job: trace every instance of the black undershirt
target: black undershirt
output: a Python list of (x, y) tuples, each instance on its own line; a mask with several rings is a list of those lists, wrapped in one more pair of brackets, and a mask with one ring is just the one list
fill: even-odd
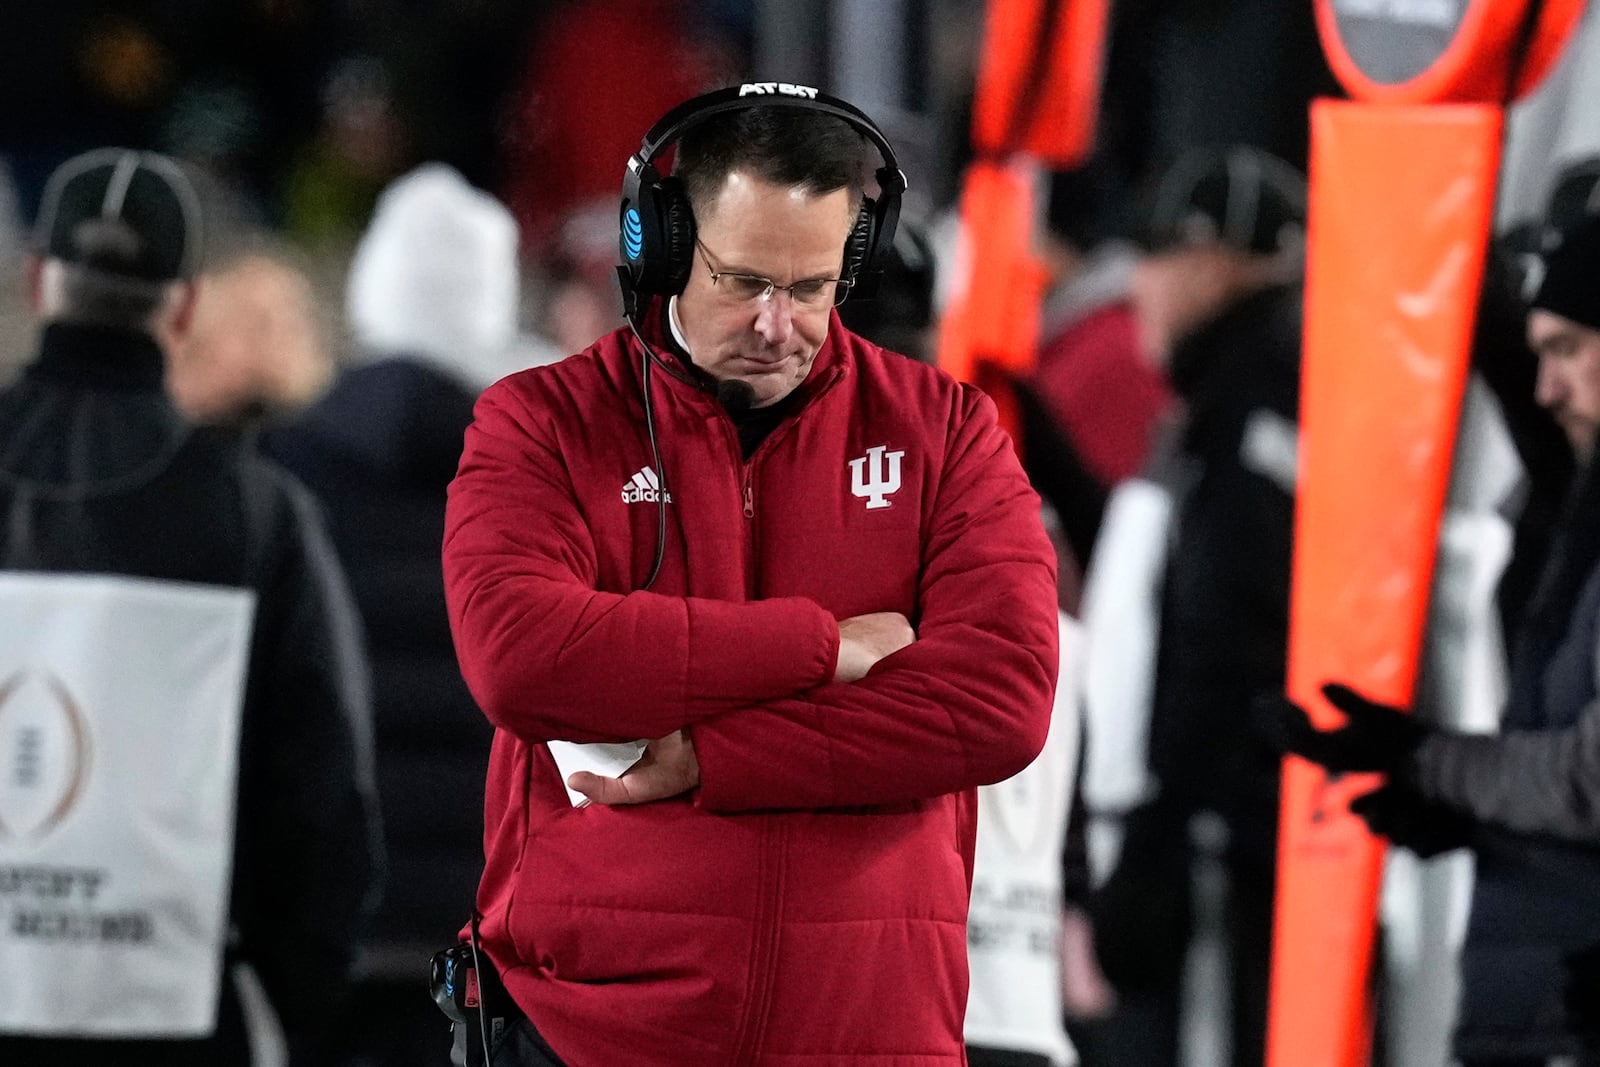
[(738, 412), (723, 405), (735, 423), (739, 438), (743, 458), (747, 460), (759, 446), (797, 406), (797, 393), (792, 393), (770, 406), (748, 408)]

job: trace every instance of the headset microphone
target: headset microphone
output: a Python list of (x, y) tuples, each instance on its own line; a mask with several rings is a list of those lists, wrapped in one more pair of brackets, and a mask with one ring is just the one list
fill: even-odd
[(746, 381), (735, 379), (725, 379), (717, 382), (716, 389), (717, 400), (730, 415), (737, 419), (754, 407), (756, 398), (754, 388)]

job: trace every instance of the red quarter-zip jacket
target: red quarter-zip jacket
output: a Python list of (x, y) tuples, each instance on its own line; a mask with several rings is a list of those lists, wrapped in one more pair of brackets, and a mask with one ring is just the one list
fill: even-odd
[[(793, 413), (744, 461), (732, 419), (668, 354), (650, 374), (662, 463), (657, 471), (641, 408), (641, 344), (625, 329), (561, 363), (508, 377), (481, 396), (449, 498), (443, 563), (453, 632), (465, 680), (497, 731), (487, 783), (481, 937), (513, 997), (570, 1067), (828, 1067), (953, 1067), (961, 1063), (966, 977), (965, 928), (974, 844), (975, 787), (1012, 776), (1044, 745), (1057, 665), (1056, 567), (1033, 493), (987, 398), (943, 374), (850, 335), (835, 316)], [(662, 736), (687, 726), (701, 767), (700, 788), (680, 798), (639, 806), (573, 808), (544, 741), (613, 742)], [(855, 684), (833, 684), (841, 618), (887, 609), (908, 615), (918, 638)], [(659, 507), (649, 487), (664, 474), (669, 496), (665, 561), (651, 590), (640, 591), (654, 560)]]

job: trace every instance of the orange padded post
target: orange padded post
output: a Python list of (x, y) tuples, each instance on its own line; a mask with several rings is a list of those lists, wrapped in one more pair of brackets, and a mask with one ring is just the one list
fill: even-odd
[[(1501, 111), (1491, 105), (1393, 106), (1321, 101), (1312, 106), (1312, 153), (1300, 449), (1288, 674), (1289, 691), (1324, 729), (1343, 719), (1320, 698), (1320, 684), (1338, 679), (1379, 700), (1406, 705), (1412, 695), (1434, 556), (1490, 223), (1499, 155)], [(1349, 798), (1376, 785), (1375, 775), (1330, 777), (1312, 765), (1290, 758), (1284, 770), (1268, 1057), (1269, 1067), (1358, 1067), (1368, 1062), (1371, 1039), (1369, 980), (1383, 846), (1347, 808)]]
[(957, 272), (954, 295), (940, 325), (939, 364), (953, 375), (982, 387), (996, 400), (1002, 423), (1020, 447), (1019, 418), (1008, 382), (1031, 371), (1038, 337), (1040, 304), (1049, 278), (1031, 249), (1037, 197), (1034, 176), (1037, 163), (1065, 169), (1085, 161), (1093, 147), (1109, 0), (990, 0), (976, 90), (971, 138), (979, 160), (965, 174), (960, 212), (964, 254), (950, 267)]
[(1085, 161), (1093, 147), (1110, 0), (990, 0), (974, 108), (972, 141), (979, 154), (1000, 155), (1020, 150), (1058, 169), (1068, 169)]

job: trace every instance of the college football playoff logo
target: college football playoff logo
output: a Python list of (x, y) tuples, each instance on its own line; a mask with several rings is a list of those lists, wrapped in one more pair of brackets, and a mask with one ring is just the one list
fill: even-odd
[(63, 822), (84, 793), (90, 759), (90, 742), (87, 718), (61, 679), (51, 674), (20, 672), (0, 681), (0, 840), (34, 840), (44, 837)]

